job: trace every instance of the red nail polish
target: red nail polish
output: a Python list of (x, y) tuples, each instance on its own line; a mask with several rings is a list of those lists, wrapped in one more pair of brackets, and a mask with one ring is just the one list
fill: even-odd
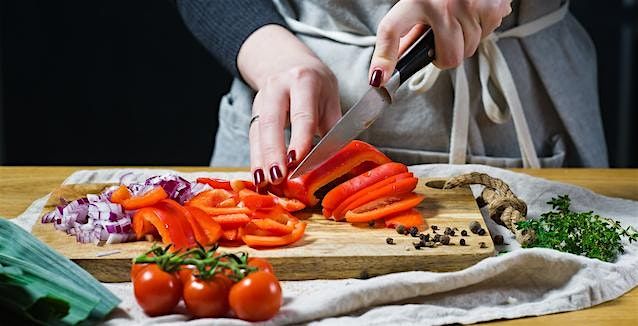
[(270, 171), (271, 182), (275, 183), (283, 178), (283, 175), (280, 169), (277, 165), (273, 165), (270, 169), (269, 173)]
[(381, 85), (381, 81), (383, 77), (383, 73), (381, 69), (376, 68), (373, 72), (371, 76), (369, 84), (373, 87), (378, 87)]
[(292, 150), (288, 152), (287, 159), (287, 166), (290, 167), (294, 165), (295, 162), (296, 164), (296, 151), (294, 150)]
[(265, 177), (264, 173), (262, 169), (258, 169), (254, 171), (254, 176), (253, 174), (254, 179), (254, 183), (257, 189), (258, 189), (263, 185), (265, 181)]

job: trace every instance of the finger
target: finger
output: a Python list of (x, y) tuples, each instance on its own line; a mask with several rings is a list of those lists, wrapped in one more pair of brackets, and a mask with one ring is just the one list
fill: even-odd
[(259, 131), (259, 138), (261, 160), (264, 162), (264, 168), (268, 170), (267, 177), (268, 181), (275, 185), (280, 183), (284, 180), (285, 162), (285, 151), (284, 126), (290, 103), (289, 94), (287, 87), (283, 82), (276, 81), (270, 83), (264, 90), (264, 95), (262, 99), (262, 105), (260, 105), (258, 114), (260, 115), (258, 127)]
[(488, 35), (501, 25), (502, 21), (502, 18), (510, 14), (512, 10), (511, 7), (511, 1), (507, 0), (500, 1), (490, 1), (482, 2), (479, 11), (480, 23), (482, 31), (482, 39)]
[(320, 99), (320, 92), (319, 81), (315, 79), (307, 79), (296, 83), (291, 90), (290, 99), (290, 107), (291, 137), (287, 157), (286, 168), (291, 168), (295, 165), (297, 161), (302, 160), (308, 153), (311, 147), (314, 134), (317, 128), (318, 118), (318, 110)]
[(388, 81), (395, 68), (399, 55), (399, 48), (400, 38), (407, 35), (414, 26), (418, 24), (428, 24), (428, 20), (425, 14), (425, 8), (414, 8), (421, 5), (414, 2), (404, 1), (400, 1), (391, 8), (391, 9), (380, 22), (377, 29), (377, 39), (374, 50), (369, 71), (370, 85), (376, 87), (383, 85)]
[[(249, 137), (250, 159), (251, 171), (253, 175), (253, 180), (258, 192), (266, 186), (267, 182), (264, 171), (264, 166), (261, 157), (259, 137), (259, 116), (249, 127)], [(264, 95), (258, 91), (253, 102), (253, 117), (258, 114), (261, 103), (261, 97)]]
[(465, 58), (470, 57), (475, 53), (481, 39), (482, 35), (481, 25), (479, 23), (479, 19), (477, 9), (474, 2), (468, 1), (454, 1), (450, 4), (452, 5), (453, 16), (456, 16), (461, 26), (464, 42), (464, 49), (463, 53)]
[(427, 28), (427, 26), (423, 24), (416, 24), (405, 36), (401, 37), (399, 44), (399, 59), (408, 48), (424, 33)]
[(461, 64), (464, 57), (464, 43), (463, 32), (460, 24), (457, 19), (443, 11), (443, 14), (432, 16), (432, 20), (431, 27), (435, 37), (435, 51), (436, 53), (434, 63), (439, 69), (446, 69), (456, 67)]

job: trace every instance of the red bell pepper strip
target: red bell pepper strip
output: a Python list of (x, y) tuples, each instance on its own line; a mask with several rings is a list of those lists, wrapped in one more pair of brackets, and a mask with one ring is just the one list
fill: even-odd
[(155, 215), (154, 211), (149, 208), (143, 208), (136, 211), (132, 218), (132, 227), (137, 239), (142, 239), (145, 235), (149, 234), (153, 234), (159, 231), (159, 235), (163, 238), (170, 238), (169, 234), (167, 229), (163, 228), (158, 229), (150, 222), (151, 218), (146, 217), (150, 215)]
[(379, 166), (361, 174), (341, 184), (329, 191), (323, 199), (321, 204), (323, 208), (333, 210), (338, 207), (341, 202), (355, 193), (380, 181), (395, 175), (407, 172), (407, 167), (401, 163), (391, 162)]
[(233, 198), (233, 193), (229, 191), (221, 189), (214, 189), (212, 190), (204, 191), (198, 194), (189, 200), (184, 204), (187, 206), (192, 206), (215, 207), (219, 207), (220, 204), (226, 200)]
[(272, 219), (268, 218), (262, 219), (255, 219), (250, 222), (255, 225), (260, 229), (271, 233), (272, 234), (280, 236), (290, 234), (294, 229), (293, 227), (296, 223), (293, 222), (285, 224), (280, 223)]
[(395, 228), (399, 225), (402, 225), (406, 228), (410, 228), (414, 226), (422, 230), (424, 225), (425, 225), (422, 214), (418, 210), (414, 209), (409, 209), (411, 210), (403, 211), (387, 216), (385, 219), (385, 226), (389, 228)]
[(410, 178), (412, 179), (416, 179), (411, 172), (405, 172), (397, 175), (392, 176), (382, 180), (376, 183), (364, 188), (351, 195), (341, 202), (338, 207), (333, 210), (331, 214), (325, 214), (327, 210), (324, 210), (324, 216), (328, 217), (332, 216), (337, 221), (341, 220), (349, 209), (355, 208), (358, 206), (351, 206), (352, 203), (365, 196), (367, 196), (371, 193), (377, 191), (377, 190), (402, 180)]
[(151, 190), (140, 196), (130, 198), (122, 201), (121, 205), (127, 210), (133, 210), (142, 208), (152, 206), (164, 199), (168, 198), (168, 195), (163, 188), (158, 186)]
[(373, 185), (362, 190), (362, 193), (351, 196), (352, 200), (348, 200), (348, 202), (343, 202), (345, 207), (340, 206), (331, 215), (339, 222), (344, 216), (346, 212), (354, 209), (379, 198), (395, 195), (405, 194), (414, 190), (419, 179), (412, 177), (403, 178), (390, 182), (386, 182), (397, 178), (393, 177), (384, 180), (377, 183), (382, 185)]
[(166, 205), (175, 211), (179, 211), (181, 215), (186, 219), (192, 230), (193, 234), (195, 238), (198, 243), (205, 246), (211, 244), (212, 244), (204, 230), (201, 225), (191, 213), (188, 209), (176, 202), (172, 200), (168, 200), (161, 202)]
[(227, 214), (225, 215), (220, 215), (212, 216), (213, 220), (221, 225), (222, 229), (227, 230), (232, 229), (236, 229), (245, 225), (252, 220), (250, 218), (247, 214)]
[(257, 195), (250, 195), (243, 198), (242, 201), (246, 207), (253, 211), (258, 209), (271, 208), (276, 206), (275, 201), (273, 197), (266, 195), (255, 194)]
[(164, 199), (151, 207), (164, 224), (159, 227), (164, 227), (168, 226), (170, 237), (175, 249), (184, 249), (196, 246), (196, 240), (191, 226), (184, 214), (183, 210), (176, 208), (181, 207), (178, 203), (170, 199)]
[[(223, 179), (213, 178), (197, 178), (197, 183), (201, 183), (210, 185), (213, 189), (222, 189), (226, 190), (233, 191), (233, 189), (231, 185), (231, 181)], [(249, 188), (247, 189), (256, 190), (254, 185), (251, 181), (237, 180), (243, 184), (243, 188)]]
[(315, 197), (314, 193), (322, 187), (328, 184), (332, 181), (346, 174), (354, 168), (365, 162), (372, 162), (378, 165), (390, 162), (390, 159), (374, 147), (366, 143), (360, 141), (354, 140), (315, 169), (301, 176), (294, 179), (287, 179), (284, 183), (283, 190), (285, 197), (298, 199), (307, 205), (314, 206), (319, 200)]
[(395, 213), (415, 207), (424, 199), (424, 196), (412, 193), (398, 195), (385, 197), (380, 198), (369, 203), (347, 212), (345, 215), (347, 221), (353, 223), (369, 222), (370, 221), (380, 219)]
[(132, 197), (131, 193), (127, 187), (123, 185), (120, 186), (120, 187), (111, 194), (110, 201), (114, 203), (121, 204), (123, 201)]
[(199, 224), (206, 236), (208, 240), (208, 245), (211, 245), (215, 243), (222, 237), (223, 231), (221, 225), (213, 220), (213, 219), (197, 207), (184, 206), (186, 210), (188, 210), (193, 217), (195, 221)]
[(307, 206), (304, 203), (297, 199), (280, 197), (273, 194), (269, 194), (274, 198), (276, 204), (283, 208), (284, 209), (289, 212), (294, 212), (302, 210)]
[(250, 214), (250, 210), (248, 208), (244, 207), (210, 207), (198, 206), (192, 206), (200, 209), (210, 216), (224, 215), (233, 214)]
[(302, 238), (306, 227), (306, 222), (300, 222), (295, 224), (293, 231), (289, 234), (282, 236), (262, 236), (250, 234), (244, 234), (242, 237), (243, 241), (250, 247), (272, 247), (283, 246), (294, 243)]

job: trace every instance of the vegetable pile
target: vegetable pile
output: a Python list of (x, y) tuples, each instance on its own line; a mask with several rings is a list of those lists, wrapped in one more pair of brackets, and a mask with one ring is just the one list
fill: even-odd
[(94, 242), (118, 243), (148, 238), (161, 237), (164, 244), (172, 244), (174, 249), (193, 248), (199, 244), (209, 246), (221, 241), (231, 242), (235, 244), (244, 243), (252, 247), (273, 247), (291, 244), (302, 238), (307, 224), (299, 220), (290, 213), (305, 208), (304, 204), (298, 200), (281, 198), (271, 194), (259, 194), (254, 191), (254, 186), (250, 181), (200, 178), (194, 183), (173, 175), (151, 177), (143, 183), (110, 187), (100, 194), (92, 195), (59, 206), (42, 218), (42, 223), (53, 223), (54, 227), (76, 237), (78, 241), (83, 243)]
[(0, 306), (3, 313), (3, 322), (25, 325), (39, 324), (56, 325), (62, 324), (73, 325), (81, 323), (92, 324), (106, 317), (119, 303), (119, 299), (79, 266), (57, 253), (46, 245), (10, 221), (0, 218), (0, 294)]
[(247, 253), (219, 253), (216, 246), (208, 250), (201, 247), (191, 249), (182, 254), (155, 246), (145, 254), (135, 259), (131, 271), (131, 277), (137, 302), (148, 315), (154, 316), (171, 314), (182, 299), (190, 314), (196, 317), (220, 317), (233, 315), (246, 321), (263, 321), (271, 318), (280, 310), (283, 300), (281, 287), (271, 265), (266, 259), (248, 257)]
[(568, 195), (563, 195), (552, 199), (547, 203), (552, 205), (552, 211), (542, 214), (540, 219), (517, 222), (517, 229), (535, 233), (534, 239), (525, 247), (539, 247), (548, 248), (609, 262), (615, 261), (618, 253), (624, 253), (621, 237), (627, 238), (629, 242), (638, 241), (638, 233), (632, 227), (622, 228), (619, 222), (599, 216), (591, 211), (587, 212), (576, 212), (570, 210), (571, 201)]

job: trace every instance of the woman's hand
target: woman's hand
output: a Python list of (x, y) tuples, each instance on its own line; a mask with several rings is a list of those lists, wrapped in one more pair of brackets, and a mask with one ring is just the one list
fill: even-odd
[(461, 64), (464, 58), (472, 56), (478, 48), (480, 40), (500, 26), (503, 17), (507, 16), (511, 11), (510, 0), (401, 0), (387, 13), (378, 25), (377, 40), (371, 63), (369, 74), (370, 78), (370, 85), (377, 87), (386, 83), (394, 70), (400, 54), (408, 48), (423, 32), (426, 26), (430, 26), (435, 36), (435, 46), (436, 58), (433, 63), (439, 68), (444, 69), (455, 67)]
[[(252, 108), (253, 121), (249, 130), (251, 165), (255, 185), (262, 189), (267, 183), (278, 184), (282, 182), (288, 173), (288, 169), (305, 156), (310, 150), (314, 134), (325, 134), (341, 115), (337, 81), (332, 72), (302, 43), (289, 31), (277, 25), (266, 25), (249, 36), (240, 49), (237, 60), (239, 70), (245, 80), (257, 91)], [(285, 148), (284, 129), (288, 121), (291, 125), (291, 136), (289, 148)]]

